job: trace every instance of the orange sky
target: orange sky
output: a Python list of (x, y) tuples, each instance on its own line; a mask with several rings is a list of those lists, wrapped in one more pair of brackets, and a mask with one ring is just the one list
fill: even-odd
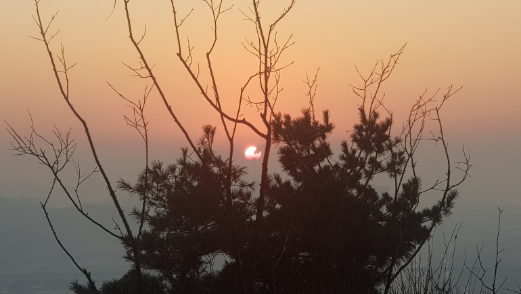
[[(521, 141), (519, 133), (521, 102), (521, 2), (516, 0), (495, 2), (487, 1), (356, 1), (334, 0), (316, 1), (300, 0), (278, 29), (281, 39), (293, 34), (295, 44), (284, 57), (285, 62), (296, 62), (282, 74), (283, 91), (278, 107), (280, 111), (296, 114), (307, 105), (306, 88), (302, 82), (307, 74), (313, 75), (320, 66), (319, 84), (316, 109), (331, 109), (331, 119), (337, 126), (334, 138), (338, 142), (356, 120), (357, 102), (348, 85), (359, 83), (354, 65), (364, 72), (370, 70), (377, 59), (386, 58), (407, 43), (401, 62), (385, 88), (388, 104), (400, 119), (417, 96), (427, 89), (432, 91), (452, 85), (465, 87), (447, 106), (444, 119), (455, 157), (463, 145), (472, 147), (476, 167), (475, 175), (466, 188), (471, 192), (503, 188), (504, 199), (514, 199), (519, 196), (513, 186), (519, 174)], [(110, 167), (114, 180), (121, 176), (130, 177), (139, 171), (140, 163), (132, 163), (130, 168), (120, 168), (140, 155), (141, 142), (135, 133), (124, 125), (122, 114), (128, 114), (128, 109), (107, 85), (108, 81), (132, 98), (141, 97), (145, 82), (132, 77), (122, 63), (137, 64), (137, 58), (128, 41), (120, 0), (112, 17), (105, 21), (112, 9), (112, 1), (41, 0), (43, 17), (47, 20), (54, 11), (60, 10), (54, 28), (61, 30), (53, 44), (55, 53), (63, 42), (70, 62), (78, 62), (71, 74), (71, 99), (88, 121), (105, 159), (110, 159)], [(80, 127), (60, 98), (43, 45), (28, 36), (38, 34), (32, 19), (34, 7), (32, 1), (0, 1), (1, 68), (0, 73), (0, 117), (24, 132), (28, 125), (27, 108), (44, 132), (48, 132), (54, 123), (65, 129), (71, 127), (79, 143), (84, 142)], [(218, 124), (217, 117), (204, 102), (175, 56), (175, 43), (168, 1), (133, 1), (136, 29), (142, 31), (146, 23), (147, 35), (143, 45), (163, 84), (173, 107), (194, 138), (199, 138), (201, 126), (208, 123)], [(239, 91), (247, 76), (254, 71), (255, 61), (242, 47), (241, 41), (255, 37), (253, 25), (243, 20), (240, 10), (248, 11), (248, 1), (241, 1), (223, 16), (218, 46), (215, 53), (215, 65), (222, 95), (231, 108), (237, 100)], [(152, 134), (152, 157), (171, 161), (176, 157), (178, 148), (187, 144), (154, 94), (149, 106)], [(34, 177), (41, 177), (41, 168), (28, 159), (13, 158), (9, 151), (9, 134), (0, 131), (0, 185), (9, 191), (30, 183), (39, 182)], [(196, 9), (183, 28), (195, 47), (195, 57), (201, 61), (211, 32), (208, 11), (197, 1)], [(275, 15), (286, 1), (278, 1), (277, 6), (266, 1), (262, 7), (266, 20)], [(237, 154), (242, 154), (244, 147), (259, 140), (243, 128)], [(483, 186), (487, 178), (495, 175), (494, 186)], [(249, 110), (244, 115), (256, 117), (255, 111)]]

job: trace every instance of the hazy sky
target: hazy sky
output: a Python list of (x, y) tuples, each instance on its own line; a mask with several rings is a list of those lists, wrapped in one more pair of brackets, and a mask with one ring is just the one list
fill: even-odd
[[(505, 207), (505, 219), (521, 221), (517, 213), (521, 207), (519, 184), (521, 172), (521, 140), (519, 128), (521, 124), (521, 1), (358, 1), (332, 0), (318, 1), (300, 0), (278, 29), (281, 41), (293, 33), (294, 45), (284, 57), (284, 62), (295, 62), (282, 75), (283, 90), (277, 110), (297, 115), (307, 105), (306, 88), (302, 81), (320, 67), (316, 110), (329, 109), (336, 129), (332, 140), (339, 142), (357, 119), (356, 106), (358, 102), (348, 84), (359, 84), (355, 66), (367, 73), (378, 59), (385, 59), (407, 42), (406, 49), (395, 72), (384, 88), (387, 103), (394, 111), (399, 123), (415, 99), (428, 88), (429, 94), (452, 85), (464, 88), (448, 103), (443, 116), (446, 133), (454, 160), (460, 159), (462, 146), (470, 147), (473, 165), (472, 176), (464, 186), (453, 219), (462, 220), (475, 209), (486, 209), (493, 221), (497, 205)], [(60, 11), (51, 30), (61, 30), (52, 43), (54, 53), (59, 51), (60, 43), (64, 44), (69, 63), (78, 63), (71, 73), (71, 100), (88, 121), (101, 155), (114, 182), (120, 177), (131, 179), (143, 166), (142, 145), (137, 134), (125, 125), (123, 114), (129, 114), (129, 108), (107, 85), (107, 81), (134, 100), (140, 98), (147, 82), (131, 76), (122, 62), (133, 65), (139, 62), (128, 40), (121, 0), (117, 2), (115, 13), (106, 21), (112, 10), (112, 1), (41, 0), (42, 15), (46, 21), (56, 11)], [(81, 128), (60, 97), (43, 44), (30, 38), (38, 35), (33, 19), (34, 1), (2, 0), (0, 4), (0, 102), (0, 118), (7, 121), (25, 135), (29, 130), (28, 108), (42, 133), (49, 134), (54, 124), (63, 130), (71, 129), (80, 146), (78, 156), (85, 168), (92, 167)], [(201, 126), (208, 123), (218, 124), (218, 118), (204, 102), (175, 55), (176, 49), (169, 1), (145, 1), (132, 0), (135, 29), (140, 35), (146, 26), (147, 33), (143, 43), (145, 52), (153, 64), (175, 110), (194, 138), (199, 138)], [(243, 40), (255, 40), (255, 29), (240, 13), (248, 11), (249, 1), (239, 1), (222, 18), (214, 60), (222, 97), (231, 110), (247, 77), (255, 70), (255, 61), (242, 47)], [(31, 159), (15, 157), (8, 151), (10, 139), (6, 131), (0, 131), (0, 192), (2, 196), (35, 197), (50, 185), (48, 173)], [(178, 148), (187, 145), (154, 92), (148, 110), (151, 132), (151, 157), (172, 161), (179, 155)], [(209, 11), (198, 1), (183, 1), (194, 3), (195, 10), (183, 27), (183, 39), (189, 36), (194, 49), (195, 62), (202, 62), (212, 32)], [(262, 8), (266, 21), (272, 19), (288, 1), (264, 1)], [(261, 142), (244, 128), (237, 143), (239, 155), (247, 145)], [(258, 117), (254, 109), (247, 109), (245, 116)], [(186, 13), (191, 9), (183, 3), (180, 13)], [(206, 76), (206, 67), (201, 64), (201, 76)], [(95, 195), (96, 200), (107, 196)], [(424, 159), (429, 164), (429, 153)]]

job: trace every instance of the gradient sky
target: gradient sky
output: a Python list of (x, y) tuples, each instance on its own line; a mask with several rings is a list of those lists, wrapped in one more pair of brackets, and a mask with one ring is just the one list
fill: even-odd
[[(384, 88), (387, 103), (400, 121), (417, 97), (427, 89), (431, 93), (451, 85), (464, 87), (447, 105), (443, 117), (453, 159), (459, 159), (463, 145), (470, 148), (473, 166), (472, 176), (464, 186), (453, 219), (464, 222), (476, 211), (487, 211), (493, 224), (497, 205), (505, 208), (504, 218), (512, 223), (521, 221), (518, 212), (521, 207), (519, 187), (521, 172), (521, 116), (521, 1), (357, 1), (333, 0), (317, 1), (300, 0), (278, 29), (281, 40), (292, 34), (295, 44), (284, 57), (285, 62), (296, 62), (282, 74), (283, 91), (277, 110), (297, 115), (307, 105), (306, 88), (302, 81), (320, 67), (316, 110), (331, 109), (331, 120), (337, 125), (332, 141), (339, 142), (357, 119), (356, 106), (359, 102), (351, 92), (348, 84), (359, 84), (355, 66), (367, 73), (377, 60), (386, 58), (407, 42), (407, 47), (395, 72)], [(53, 12), (60, 10), (52, 30), (61, 29), (52, 45), (55, 52), (64, 44), (69, 62), (78, 64), (71, 73), (71, 99), (89, 123), (101, 155), (114, 182), (120, 177), (131, 179), (142, 167), (142, 145), (137, 134), (125, 125), (123, 117), (129, 110), (107, 85), (107, 81), (131, 98), (140, 98), (146, 82), (132, 77), (122, 63), (137, 64), (136, 56), (127, 37), (121, 0), (111, 18), (112, 1), (41, 0), (43, 18), (48, 20)], [(42, 133), (49, 134), (54, 123), (61, 129), (72, 128), (73, 135), (80, 144), (86, 143), (81, 128), (61, 99), (42, 43), (28, 37), (37, 35), (37, 29), (31, 17), (34, 13), (34, 2), (27, 0), (1, 0), (0, 5), (0, 102), (0, 118), (7, 121), (23, 134), (27, 134), (29, 125), (28, 108)], [(147, 35), (143, 45), (180, 118), (194, 138), (199, 138), (201, 126), (208, 123), (218, 124), (217, 117), (204, 102), (175, 56), (176, 48), (168, 1), (142, 1), (132, 0), (136, 30), (142, 31), (146, 23)], [(240, 10), (248, 12), (249, 1), (240, 1), (223, 16), (215, 62), (221, 93), (230, 107), (236, 102), (240, 88), (255, 66), (255, 60), (242, 48), (241, 41), (254, 38), (254, 27), (243, 19)], [(8, 148), (10, 139), (6, 131), (0, 131), (0, 195), (6, 197), (36, 197), (50, 185), (48, 174), (30, 158), (13, 157)], [(151, 131), (151, 157), (172, 162), (179, 153), (179, 147), (187, 145), (157, 97), (153, 95), (148, 109)], [(195, 47), (195, 58), (201, 61), (211, 33), (208, 10), (196, 0), (195, 10), (183, 28)], [(285, 1), (265, 1), (262, 9), (267, 20), (277, 14)], [(237, 154), (241, 154), (246, 146), (260, 142), (252, 133), (242, 129)], [(78, 157), (86, 168), (93, 167), (84, 145), (80, 145)], [(244, 115), (257, 117), (251, 108)], [(182, 13), (189, 12), (189, 7), (181, 7)], [(424, 160), (429, 164), (430, 155), (426, 153)]]

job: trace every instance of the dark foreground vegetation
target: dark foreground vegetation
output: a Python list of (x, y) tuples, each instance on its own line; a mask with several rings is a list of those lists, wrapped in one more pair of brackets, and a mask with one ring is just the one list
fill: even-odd
[[(157, 162), (141, 174), (135, 184), (120, 182), (119, 189), (138, 195), (145, 204), (145, 210), (137, 209), (132, 212), (136, 220), (146, 220), (139, 244), (141, 267), (157, 276), (157, 280), (145, 274), (143, 283), (162, 293), (159, 281), (166, 283), (168, 290), (177, 293), (238, 293), (242, 291), (241, 279), (248, 281), (248, 292), (261, 293), (376, 293), (376, 288), (389, 287), (399, 274), (402, 266), (412, 258), (416, 251), (429, 237), (432, 229), (450, 212), (457, 194), (456, 190), (451, 190), (432, 207), (417, 209), (422, 188), (419, 178), (412, 176), (401, 184), (397, 193), (378, 193), (371, 185), (371, 180), (380, 173), (401, 182), (408, 159), (400, 138), (391, 138), (388, 133), (393, 121), (389, 119), (380, 120), (377, 111), (367, 112), (360, 107), (360, 123), (356, 125), (350, 139), (342, 144), (342, 152), (338, 159), (333, 159), (327, 136), (333, 129), (326, 111), (323, 115), (323, 123), (313, 120), (314, 114), (307, 108), (299, 118), (278, 115), (274, 118), (273, 139), (279, 146), (278, 155), (284, 173), (271, 175), (261, 223), (257, 223), (253, 184), (244, 180), (244, 167), (232, 166), (230, 202), (226, 206), (226, 162), (212, 150), (215, 128), (207, 126), (199, 143), (199, 151), (203, 156), (201, 161), (189, 157), (187, 150), (183, 150), (183, 155), (175, 164), (167, 165)], [(225, 255), (227, 261), (220, 270), (212, 266), (214, 258)], [(128, 259), (133, 262), (132, 245), (127, 241)]]

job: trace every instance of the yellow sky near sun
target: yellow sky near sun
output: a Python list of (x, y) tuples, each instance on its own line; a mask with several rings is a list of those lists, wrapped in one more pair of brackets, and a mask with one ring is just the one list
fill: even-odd
[[(296, 62), (281, 74), (284, 90), (278, 103), (278, 110), (296, 115), (307, 105), (306, 87), (302, 82), (307, 74), (313, 75), (320, 66), (319, 83), (316, 110), (329, 109), (340, 137), (356, 120), (356, 106), (358, 102), (350, 90), (349, 84), (359, 84), (354, 65), (366, 74), (378, 59), (385, 59), (407, 42), (407, 46), (398, 67), (386, 86), (387, 102), (398, 116), (403, 115), (416, 97), (426, 89), (432, 91), (452, 85), (465, 87), (446, 108), (446, 124), (457, 136), (498, 128), (506, 134), (521, 124), (521, 87), (519, 70), (521, 66), (521, 1), (354, 1), (334, 0), (318, 1), (300, 0), (278, 29), (281, 41), (293, 33), (294, 46), (286, 53), (283, 62)], [(133, 77), (121, 62), (138, 65), (137, 56), (128, 39), (121, 2), (110, 19), (105, 20), (112, 10), (112, 1), (41, 0), (42, 14), (47, 21), (53, 12), (60, 10), (53, 29), (61, 29), (53, 44), (53, 52), (58, 52), (60, 43), (64, 43), (69, 62), (78, 62), (71, 74), (71, 90), (73, 102), (91, 124), (92, 132), (103, 146), (128, 146), (129, 142), (139, 144), (138, 135), (124, 125), (122, 115), (129, 111), (107, 85), (107, 80), (130, 98), (141, 98), (146, 82)], [(15, 126), (28, 126), (27, 107), (45, 130), (54, 123), (63, 128), (73, 126), (79, 138), (81, 133), (79, 126), (60, 98), (43, 45), (27, 37), (38, 33), (31, 18), (34, 8), (32, 1), (11, 1), (0, 2), (1, 65), (0, 78), (0, 117)], [(146, 23), (147, 33), (143, 47), (155, 69), (173, 108), (194, 138), (199, 138), (201, 126), (208, 123), (219, 124), (218, 117), (204, 101), (175, 56), (176, 46), (168, 1), (133, 1), (134, 24), (137, 31), (142, 32)], [(240, 1), (222, 17), (214, 60), (221, 95), (233, 112), (242, 85), (255, 68), (256, 62), (242, 47), (243, 40), (255, 40), (254, 27), (244, 20), (240, 10), (247, 12), (249, 1)], [(194, 56), (201, 64), (201, 76), (208, 82), (203, 53), (209, 45), (211, 26), (208, 9), (200, 1), (185, 1), (196, 8), (183, 27), (183, 38), (190, 36), (191, 44), (195, 46)], [(175, 141), (178, 146), (186, 146), (185, 141), (155, 94), (150, 102), (149, 115), (154, 139), (160, 145)], [(287, 1), (264, 1), (262, 9), (266, 22), (274, 18)], [(240, 133), (246, 138), (240, 147), (246, 147), (256, 137), (244, 129)], [(245, 116), (258, 118), (253, 108), (245, 106)], [(3, 150), (9, 139), (5, 132), (0, 134)], [(190, 7), (182, 6), (180, 13), (187, 13)], [(504, 124), (506, 116), (515, 123)]]

